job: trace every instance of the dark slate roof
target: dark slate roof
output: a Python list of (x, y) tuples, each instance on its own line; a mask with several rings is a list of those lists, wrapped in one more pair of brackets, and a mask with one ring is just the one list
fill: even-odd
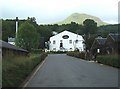
[(115, 42), (120, 42), (120, 34), (109, 34)]
[(4, 41), (0, 40), (0, 48), (6, 48), (16, 50), (25, 52), (29, 52), (28, 51), (17, 47)]
[[(97, 47), (95, 46), (99, 47), (97, 46), (100, 45), (98, 46), (104, 45), (107, 39), (107, 38), (98, 37), (96, 38), (95, 39), (92, 45), (91, 49), (93, 49)], [(95, 42), (99, 43), (98, 44), (98, 45), (97, 45), (96, 44)]]
[(108, 38), (104, 38), (100, 37), (102, 38), (96, 38), (96, 39), (100, 45), (104, 45), (107, 39)]

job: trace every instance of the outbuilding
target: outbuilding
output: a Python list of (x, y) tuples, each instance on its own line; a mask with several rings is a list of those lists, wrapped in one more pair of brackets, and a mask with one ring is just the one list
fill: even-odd
[(92, 45), (91, 50), (92, 55), (94, 55), (98, 53), (101, 54), (105, 54), (106, 52), (105, 45), (105, 41), (106, 43), (107, 38), (98, 37), (96, 38), (95, 39)]
[(22, 55), (23, 56), (28, 55), (29, 52), (27, 50), (20, 48), (16, 47), (16, 46), (1, 40), (0, 41), (0, 49), (3, 49), (1, 50), (2, 52), (2, 57), (5, 57), (15, 55)]
[(120, 46), (119, 48), (120, 42), (120, 34), (115, 33), (117, 34), (112, 34), (112, 33), (108, 35), (107, 38), (106, 42), (105, 42), (107, 53), (109, 54), (113, 53), (111, 54), (118, 53), (120, 54)]

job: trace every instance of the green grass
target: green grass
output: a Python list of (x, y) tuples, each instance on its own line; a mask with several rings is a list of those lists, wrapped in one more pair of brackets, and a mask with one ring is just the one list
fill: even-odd
[(2, 65), (2, 74), (3, 72), (2, 79), (2, 86), (5, 87), (18, 87), (24, 80), (32, 71), (47, 55), (48, 54), (42, 53), (41, 55), (39, 54), (30, 54), (29, 58), (28, 56), (24, 57), (26, 56), (22, 56), (6, 57), (4, 60), (3, 58)]
[(120, 58), (119, 60), (120, 56), (120, 55), (116, 55), (118, 54), (114, 55), (102, 55), (97, 57), (97, 61), (100, 63), (111, 66), (115, 67), (120, 68)]

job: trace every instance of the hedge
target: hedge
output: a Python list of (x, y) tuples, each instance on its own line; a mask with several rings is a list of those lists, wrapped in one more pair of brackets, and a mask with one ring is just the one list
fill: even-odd
[(67, 52), (67, 55), (79, 58), (84, 59), (85, 59), (85, 53), (83, 52), (73, 51), (69, 51), (71, 52)]
[(120, 68), (120, 58), (119, 60), (120, 56), (120, 55), (100, 55), (102, 56), (97, 56), (97, 60), (99, 64), (100, 63), (111, 66), (115, 67)]
[[(111, 66), (115, 67), (120, 68), (120, 55), (116, 54), (117, 55), (98, 55), (96, 59), (98, 62), (99, 63), (100, 63)], [(71, 52), (67, 52), (67, 55), (75, 57), (87, 60), (89, 60), (89, 57), (88, 57), (85, 59), (85, 53), (83, 52), (79, 53), (81, 52), (73, 51), (69, 51)]]
[(47, 53), (51, 54), (63, 54), (68, 52), (66, 51), (51, 51)]

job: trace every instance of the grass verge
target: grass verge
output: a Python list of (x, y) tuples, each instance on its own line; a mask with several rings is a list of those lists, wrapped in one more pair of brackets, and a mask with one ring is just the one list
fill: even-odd
[(2, 63), (3, 61), (2, 66), (2, 87), (18, 87), (24, 80), (32, 71), (38, 64), (44, 60), (47, 55), (46, 53), (42, 53), (40, 54), (30, 54), (30, 55), (29, 57), (25, 56), (18, 56), (20, 57), (16, 56), (12, 57), (7, 57), (4, 59), (3, 59)]

